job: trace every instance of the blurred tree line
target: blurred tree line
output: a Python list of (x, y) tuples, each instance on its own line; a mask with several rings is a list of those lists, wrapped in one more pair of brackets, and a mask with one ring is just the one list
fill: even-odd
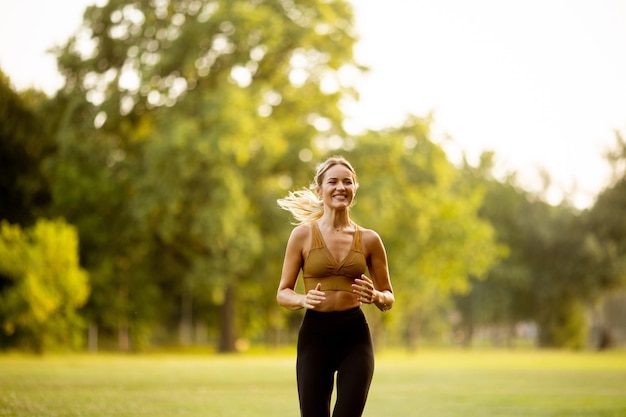
[(520, 322), (534, 322), (539, 328), (538, 344), (547, 347), (584, 347), (588, 336), (587, 309), (626, 284), (626, 184), (624, 177), (626, 146), (619, 136), (614, 154), (610, 158), (616, 177), (590, 210), (578, 211), (565, 202), (555, 207), (517, 186), (513, 173), (503, 181), (492, 176), (493, 155), (485, 154), (479, 166), (452, 166), (442, 149), (430, 139), (430, 119), (408, 116), (403, 125), (354, 135), (344, 131), (342, 106), (359, 97), (350, 80), (366, 70), (353, 59), (356, 37), (351, 6), (346, 0), (110, 0), (107, 5), (87, 8), (81, 29), (56, 51), (64, 85), (52, 98), (35, 91), (15, 92), (6, 76), (0, 75), (0, 347), (40, 350), (84, 347), (88, 337), (90, 346), (127, 351), (167, 345), (215, 344), (217, 351), (235, 351), (241, 339), (273, 345), (292, 342), (301, 315), (279, 309), (274, 300), (291, 219), (277, 207), (276, 199), (310, 183), (316, 164), (331, 154), (343, 154), (355, 164), (361, 185), (353, 213), (356, 222), (380, 232), (387, 249), (398, 306), (390, 314), (370, 316), (376, 341), (417, 347), (420, 337), (454, 332), (462, 343), (470, 344), (476, 327), (491, 325), (512, 329)]

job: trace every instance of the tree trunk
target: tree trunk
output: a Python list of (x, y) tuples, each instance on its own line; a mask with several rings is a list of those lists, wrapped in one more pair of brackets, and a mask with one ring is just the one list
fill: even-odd
[(220, 336), (218, 346), (218, 351), (222, 353), (234, 352), (236, 348), (235, 344), (236, 340), (235, 317), (236, 316), (235, 307), (235, 291), (233, 283), (229, 283), (226, 287), (225, 292), (224, 301), (220, 309)]
[(408, 317), (407, 331), (407, 345), (410, 352), (414, 352), (417, 351), (420, 334), (421, 328), (421, 316), (419, 312), (415, 312)]
[[(118, 347), (122, 352), (126, 352), (130, 351), (131, 344), (130, 339), (129, 322), (125, 312), (118, 320)], [(128, 302), (128, 289), (124, 284), (119, 290), (119, 295), (122, 301), (122, 305), (127, 308)]]
[(125, 317), (120, 319), (118, 327), (118, 347), (122, 352), (126, 352), (130, 351), (130, 340), (128, 320)]
[(97, 353), (98, 349), (98, 326), (95, 322), (91, 322), (89, 323), (88, 334), (88, 348), (89, 352), (96, 353)]
[(179, 343), (183, 346), (187, 346), (191, 345), (192, 341), (192, 333), (193, 311), (193, 297), (188, 290), (184, 289), (181, 298), (181, 315), (179, 325)]

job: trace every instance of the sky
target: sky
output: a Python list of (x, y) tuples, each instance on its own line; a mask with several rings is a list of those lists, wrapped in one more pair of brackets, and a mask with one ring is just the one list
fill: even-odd
[[(607, 185), (610, 170), (602, 155), (615, 143), (615, 131), (626, 132), (626, 0), (391, 0), (379, 1), (353, 0), (356, 28), (360, 39), (355, 48), (356, 59), (371, 70), (356, 83), (361, 95), (358, 103), (346, 108), (348, 127), (376, 129), (400, 124), (408, 114), (433, 118), (432, 139), (444, 148), (453, 162), (458, 162), (464, 154), (472, 164), (484, 150), (495, 152), (498, 173), (516, 172), (521, 185), (532, 192), (541, 189), (540, 172), (546, 170), (554, 180), (546, 198), (556, 204), (565, 194), (580, 208), (591, 205), (596, 194)], [(85, 6), (104, 0), (65, 0), (58, 2), (47, 0), (0, 0), (0, 66), (18, 90), (32, 86), (52, 94), (61, 84), (54, 57), (46, 52), (50, 47), (63, 43), (79, 25)]]

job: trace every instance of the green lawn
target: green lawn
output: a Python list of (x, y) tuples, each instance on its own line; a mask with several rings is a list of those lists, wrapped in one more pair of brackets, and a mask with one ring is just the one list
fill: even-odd
[[(42, 358), (22, 355), (0, 356), (0, 416), (39, 417), (73, 416), (90, 417), (178, 416), (195, 417), (265, 417), (298, 416), (294, 366), (295, 355), (279, 354), (227, 356), (205, 355), (110, 355), (46, 356)], [(529, 351), (422, 351), (414, 355), (384, 352), (378, 355), (376, 374), (364, 416), (369, 417), (536, 417), (626, 417), (626, 352), (596, 353), (581, 353)]]

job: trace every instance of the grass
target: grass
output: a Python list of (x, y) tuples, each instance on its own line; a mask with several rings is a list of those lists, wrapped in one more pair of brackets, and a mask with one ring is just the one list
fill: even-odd
[[(192, 354), (108, 355), (44, 356), (10, 355), (0, 356), (0, 416), (31, 417), (122, 417), (148, 416), (153, 417), (275, 417), (299, 415), (294, 371), (295, 353), (282, 354), (254, 354), (227, 356)], [(501, 417), (626, 417), (626, 352), (591, 353), (528, 351), (422, 351), (414, 355), (384, 352), (377, 356), (377, 368), (364, 417)]]

